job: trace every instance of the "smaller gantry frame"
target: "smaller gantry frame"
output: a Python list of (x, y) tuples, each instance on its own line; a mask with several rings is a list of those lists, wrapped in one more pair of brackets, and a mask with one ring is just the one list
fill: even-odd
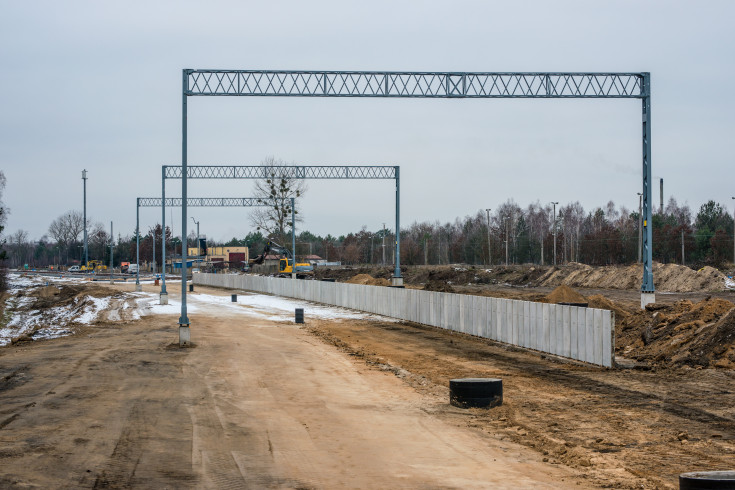
[[(167, 179), (180, 179), (184, 182), (189, 179), (327, 179), (394, 180), (396, 201), (395, 210), (395, 264), (393, 285), (402, 286), (402, 279), (400, 267), (400, 166), (373, 165), (359, 166), (352, 165), (318, 166), (294, 165), (286, 166), (242, 165), (189, 165), (187, 166), (162, 166), (162, 221), (165, 229), (165, 204), (168, 202), (165, 197), (165, 183)], [(186, 328), (189, 324), (186, 302), (186, 269), (182, 266), (182, 304), (179, 325)], [(189, 198), (182, 198), (181, 202), (182, 216), (186, 213)], [(182, 250), (182, 264), (187, 261), (185, 246)], [(166, 294), (164, 281), (161, 294)]]

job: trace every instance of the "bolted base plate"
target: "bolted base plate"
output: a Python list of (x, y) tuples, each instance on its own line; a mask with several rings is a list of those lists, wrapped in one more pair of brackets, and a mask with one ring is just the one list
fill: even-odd
[(190, 327), (188, 326), (184, 326), (180, 325), (179, 328), (179, 343), (180, 347), (186, 346), (190, 344)]
[(135, 289), (136, 292), (142, 292), (142, 285), (140, 284), (136, 284)]
[(391, 277), (391, 286), (396, 287), (401, 287), (404, 285), (403, 278), (404, 277)]
[(168, 294), (166, 293), (161, 293), (160, 296), (160, 305), (168, 305)]
[(646, 305), (648, 304), (655, 303), (655, 293), (651, 292), (642, 292), (641, 295), (641, 309), (645, 309)]

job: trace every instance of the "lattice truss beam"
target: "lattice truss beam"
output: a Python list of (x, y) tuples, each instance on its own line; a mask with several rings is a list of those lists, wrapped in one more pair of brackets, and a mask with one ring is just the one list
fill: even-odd
[[(244, 198), (187, 198), (187, 207), (249, 207), (268, 206), (272, 204), (273, 199), (263, 198), (248, 197)], [(162, 198), (145, 197), (138, 200), (138, 207), (162, 207)], [(182, 198), (165, 198), (165, 207), (180, 207), (182, 204)]]
[[(213, 166), (187, 165), (187, 179), (260, 179), (275, 178), (310, 179), (396, 179), (397, 171), (395, 166), (280, 166), (276, 167), (260, 166), (243, 166), (223, 165)], [(166, 179), (182, 179), (182, 166), (164, 166), (164, 175)]]
[(646, 96), (642, 73), (530, 73), (434, 72), (306, 71), (233, 70), (186, 70), (187, 75), (184, 93), (188, 96), (282, 96), (379, 97), (454, 98), (642, 98)]

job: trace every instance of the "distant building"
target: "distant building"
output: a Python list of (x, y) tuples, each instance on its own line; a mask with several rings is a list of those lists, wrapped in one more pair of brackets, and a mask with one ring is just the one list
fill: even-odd
[(314, 266), (324, 265), (328, 262), (326, 260), (317, 255), (306, 255), (303, 260), (309, 263)]
[[(198, 262), (205, 266), (212, 266), (218, 268), (225, 268), (240, 269), (248, 263), (249, 259), (249, 251), (247, 246), (210, 246), (206, 248), (206, 255), (199, 258)], [(196, 261), (197, 247), (189, 247), (189, 257), (193, 257)]]

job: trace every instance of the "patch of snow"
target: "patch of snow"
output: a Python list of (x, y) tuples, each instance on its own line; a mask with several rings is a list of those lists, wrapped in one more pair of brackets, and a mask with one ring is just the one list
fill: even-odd
[(86, 296), (84, 300), (92, 302), (92, 304), (86, 308), (82, 314), (74, 320), (78, 323), (91, 324), (95, 320), (96, 320), (100, 312), (108, 308), (110, 303), (110, 297), (101, 298), (97, 298), (90, 296)]
[(725, 287), (729, 289), (735, 289), (735, 280), (734, 280), (730, 277), (726, 277), (724, 281), (725, 283)]

